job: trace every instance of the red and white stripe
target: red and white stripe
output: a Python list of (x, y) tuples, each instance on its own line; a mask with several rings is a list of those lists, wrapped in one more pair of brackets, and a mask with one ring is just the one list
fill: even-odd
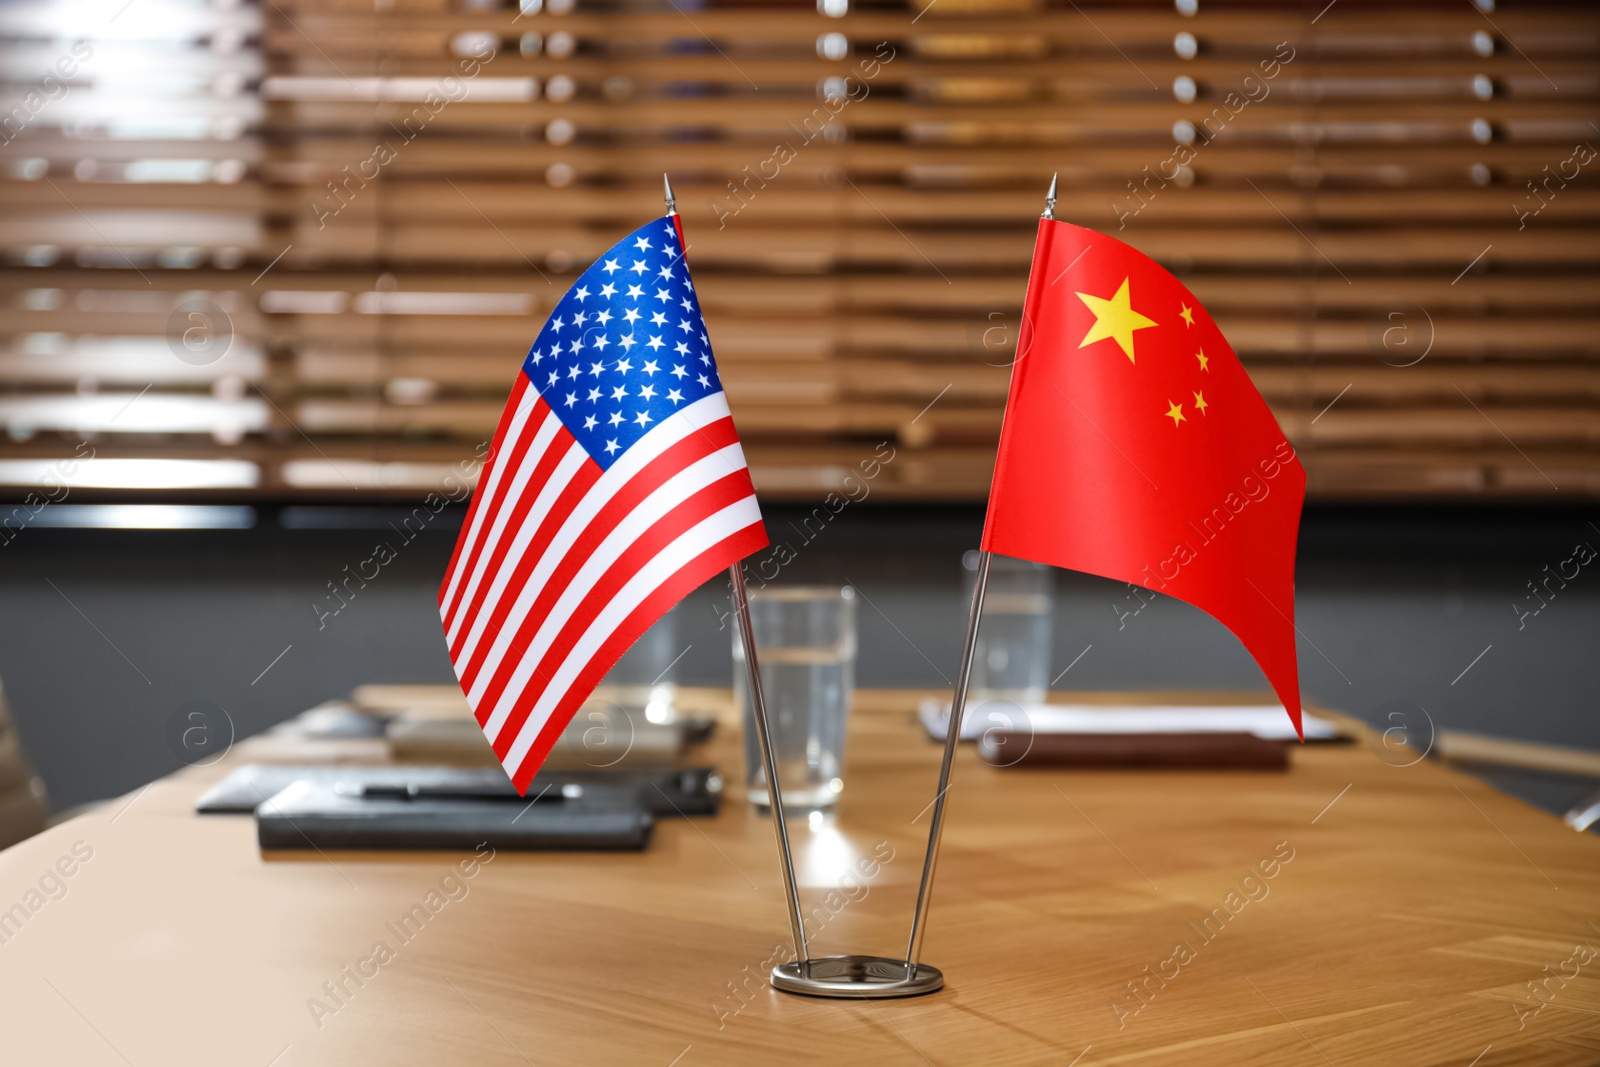
[(614, 662), (666, 610), (704, 581), (767, 543), (746, 465), (723, 393), (717, 392), (688, 405), (641, 437), (607, 471), (599, 468), (522, 374), (518, 375), (439, 594), (441, 615), (456, 672), (476, 716), (516, 786), (524, 791), (560, 733)]

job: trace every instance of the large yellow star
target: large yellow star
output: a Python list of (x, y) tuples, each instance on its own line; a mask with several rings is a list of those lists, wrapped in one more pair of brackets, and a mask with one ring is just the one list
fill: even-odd
[(1130, 361), (1134, 362), (1133, 333), (1137, 330), (1157, 326), (1156, 322), (1133, 310), (1130, 305), (1129, 280), (1126, 276), (1115, 294), (1108, 299), (1081, 292), (1076, 294), (1097, 318), (1080, 344), (1080, 349), (1105, 338), (1115, 339)]

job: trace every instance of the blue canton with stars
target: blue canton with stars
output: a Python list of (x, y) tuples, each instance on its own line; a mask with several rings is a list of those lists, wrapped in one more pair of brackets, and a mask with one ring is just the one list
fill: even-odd
[(563, 424), (602, 469), (607, 469), (648, 431), (684, 407), (722, 389), (703, 322), (672, 218), (656, 219), (620, 241), (584, 273), (558, 303), (522, 365), (525, 374)]

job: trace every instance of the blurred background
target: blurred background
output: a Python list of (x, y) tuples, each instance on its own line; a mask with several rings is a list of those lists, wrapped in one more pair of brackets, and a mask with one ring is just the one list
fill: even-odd
[[(1117, 235), (1176, 271), (1222, 325), (1310, 473), (1298, 579), (1301, 670), (1307, 699), (1385, 725), (1402, 708), (1409, 724), (1600, 748), (1595, 691), (1600, 579), (1577, 546), (1600, 546), (1600, 160), (1600, 11), (1588, 3), (950, 0), (216, 0), (12, 0), (0, 7), (0, 666), (13, 722), (0, 749), (25, 749), (57, 809), (126, 792), (181, 764), (171, 725), (192, 700), (215, 703), (241, 738), (367, 681), (450, 682), (434, 599), (463, 509), (416, 510), (429, 492), (460, 499), (459, 475), (489, 438), (522, 355), (571, 279), (619, 235), (661, 211), (660, 173), (671, 171), (705, 314), (774, 538), (795, 550), (779, 580), (849, 583), (861, 593), (859, 685), (941, 686), (955, 676), (963, 626), (961, 554), (976, 545), (1036, 221), (1052, 171), (1062, 175), (1057, 217)], [(1050, 652), (1056, 688), (1264, 688), (1259, 671), (1221, 626), (1186, 605), (1095, 578), (1058, 575)], [(675, 612), (680, 682), (727, 685), (731, 670), (719, 589), (707, 586)], [(380, 539), (399, 549), (375, 579), (346, 584)]]

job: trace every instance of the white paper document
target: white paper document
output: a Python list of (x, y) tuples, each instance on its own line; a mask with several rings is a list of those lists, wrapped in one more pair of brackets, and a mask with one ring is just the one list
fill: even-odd
[[(1269, 740), (1296, 740), (1296, 734), (1288, 715), (1281, 705), (1192, 706), (1116, 705), (1020, 705), (1005, 701), (992, 701), (967, 707), (961, 734), (962, 740), (976, 740), (992, 730), (1031, 731), (1036, 734), (1091, 734), (1248, 733)], [(946, 704), (931, 700), (922, 702), (918, 716), (931, 737), (942, 741), (946, 735), (949, 708)], [(1333, 722), (1302, 713), (1306, 740), (1330, 740), (1340, 736)]]

